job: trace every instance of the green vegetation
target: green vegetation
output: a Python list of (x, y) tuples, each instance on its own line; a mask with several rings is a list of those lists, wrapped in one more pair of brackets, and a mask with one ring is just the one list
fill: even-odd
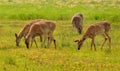
[(42, 18), (46, 19), (61, 20), (69, 20), (74, 13), (79, 12), (83, 13), (85, 15), (86, 19), (91, 20), (91, 19), (94, 20), (99, 20), (108, 19), (112, 21), (119, 21), (120, 17), (119, 19), (119, 14), (120, 8), (119, 10), (120, 5), (119, 5), (120, 3), (116, 1), (114, 2), (110, 1), (106, 2), (98, 1), (99, 2), (92, 1), (88, 2), (86, 1), (85, 3), (81, 1), (76, 1), (72, 0), (68, 1), (61, 0), (61, 1), (54, 0), (50, 1), (43, 0), (42, 2), (42, 0), (34, 3), (26, 3), (28, 2), (22, 3), (18, 3), (13, 1), (13, 2), (4, 3), (4, 2), (2, 3), (1, 1), (0, 8), (0, 19), (15, 19), (24, 20), (37, 19)]
[[(90, 0), (91, 1), (85, 0), (58, 0), (60, 1), (54, 0), (35, 0), (37, 1), (31, 0), (19, 0), (21, 1), (13, 0), (0, 0), (0, 52), (0, 71), (119, 71), (120, 69), (120, 40), (120, 31), (119, 33), (120, 27), (119, 28), (120, 18), (120, 1), (116, 0), (112, 0), (106, 1), (98, 0), (94, 1)], [(39, 48), (36, 48), (34, 44), (33, 45), (29, 50), (26, 47), (24, 43), (24, 39), (21, 40), (20, 47), (15, 46), (15, 38), (14, 33), (18, 33), (23, 26), (27, 23), (34, 19), (42, 19), (48, 19), (56, 21), (57, 28), (56, 29), (54, 33), (54, 37), (56, 38), (57, 42), (57, 48), (55, 51), (53, 43), (49, 49), (47, 48), (40, 47), (41, 43), (39, 37), (35, 38), (37, 39)], [(110, 35), (112, 39), (112, 50), (109, 50), (108, 45), (108, 41), (105, 45), (102, 52), (100, 49), (101, 44), (104, 39), (100, 36), (97, 36), (95, 42), (96, 40), (97, 51), (91, 50), (90, 49), (90, 39), (87, 39), (82, 46), (80, 51), (77, 50), (77, 44), (73, 40), (80, 39), (83, 34), (88, 26), (91, 24), (102, 20), (108, 20), (111, 24), (111, 28)], [(75, 30), (73, 32), (71, 24), (71, 18), (73, 14), (77, 13), (79, 12), (83, 13), (84, 17), (84, 27), (83, 32), (80, 36)]]

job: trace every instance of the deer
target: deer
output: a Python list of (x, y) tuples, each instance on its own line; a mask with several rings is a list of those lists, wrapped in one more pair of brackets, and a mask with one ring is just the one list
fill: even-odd
[(83, 29), (83, 14), (79, 13), (78, 13), (74, 15), (73, 14), (72, 21), (72, 25), (74, 30), (74, 26), (76, 28), (78, 33), (81, 34)]
[(104, 40), (102, 44), (101, 49), (102, 50), (104, 45), (107, 40), (109, 40), (109, 47), (111, 50), (111, 37), (109, 36), (110, 28), (110, 23), (107, 21), (100, 21), (102, 22), (98, 22), (89, 26), (84, 34), (80, 40), (76, 40), (73, 42), (77, 42), (78, 46), (78, 50), (80, 50), (81, 46), (82, 46), (84, 41), (88, 38), (89, 38), (93, 39), (91, 41), (91, 49), (92, 51), (92, 46), (94, 46), (94, 50), (96, 51), (96, 47), (95, 43), (94, 39), (95, 41), (95, 36), (100, 35), (102, 35), (104, 38)]
[(29, 49), (29, 42), (31, 39), (32, 38), (36, 37), (36, 35), (43, 35), (44, 37), (44, 39), (42, 43), (44, 46), (47, 38), (48, 40), (47, 48), (48, 46), (48, 49), (50, 45), (53, 40), (55, 48), (56, 50), (56, 40), (52, 37), (54, 36), (52, 36), (54, 31), (56, 27), (56, 23), (52, 21), (48, 20), (43, 20), (39, 22), (37, 22), (31, 26), (29, 31), (26, 37), (25, 42), (27, 48)]
[[(23, 36), (25, 38), (28, 33), (30, 29), (30, 28), (34, 23), (39, 22), (44, 19), (40, 19), (36, 20), (33, 20), (33, 21), (29, 23), (24, 25), (24, 26), (17, 35), (17, 33), (15, 33), (16, 42), (16, 46), (19, 46), (20, 42), (20, 41), (22, 38)], [(31, 44), (32, 47), (32, 43), (35, 42), (36, 46), (37, 47), (38, 47), (35, 39), (33, 38), (32, 37), (33, 41), (32, 39)], [(41, 43), (42, 41), (42, 36), (40, 36), (41, 41), (40, 39)]]

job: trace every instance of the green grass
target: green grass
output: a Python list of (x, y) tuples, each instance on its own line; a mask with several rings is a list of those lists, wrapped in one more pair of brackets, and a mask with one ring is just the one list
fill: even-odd
[[(69, 0), (71, 1), (48, 1), (48, 3), (45, 2), (47, 2), (46, 0), (43, 4), (42, 2), (43, 1), (41, 1), (37, 3), (14, 3), (14, 1), (10, 3), (9, 2), (7, 3), (1, 2), (0, 7), (0, 19), (11, 19), (26, 20), (42, 18), (45, 19), (62, 20), (67, 20), (71, 19), (72, 15), (75, 13), (80, 12), (84, 14), (86, 18), (86, 19), (99, 20), (107, 19), (113, 21), (119, 21), (120, 17), (119, 19), (120, 13), (119, 15), (120, 7), (119, 9), (120, 4), (116, 4), (119, 2), (114, 3), (113, 4), (111, 0), (110, 3), (100, 2), (100, 3), (90, 1), (92, 2), (88, 3), (84, 3), (81, 1), (74, 1), (76, 2)], [(114, 15), (111, 15), (112, 14)]]
[[(75, 1), (73, 2), (72, 0), (66, 1), (59, 0), (60, 3), (56, 4), (57, 0), (49, 0), (48, 3), (46, 1), (42, 0), (36, 0), (36, 1), (32, 3), (26, 0), (27, 1), (21, 0), (22, 1), (12, 0), (0, 0), (0, 71), (119, 71), (120, 69), (120, 55), (119, 57), (120, 51), (120, 40), (120, 31), (119, 33), (120, 27), (119, 29), (120, 17), (119, 19), (120, 13), (119, 14), (120, 8), (120, 3), (119, 1), (115, 1), (113, 2), (112, 0), (104, 2), (100, 1), (101, 2), (95, 1), (86, 1), (88, 0), (80, 1)], [(54, 37), (56, 38), (57, 44), (57, 48), (55, 51), (53, 43), (49, 49), (40, 47), (41, 43), (40, 42), (39, 37), (36, 38), (39, 48), (36, 48), (34, 43), (33, 45), (29, 50), (27, 49), (24, 43), (24, 39), (22, 39), (19, 47), (16, 47), (15, 42), (15, 38), (14, 34), (19, 32), (22, 27), (27, 23), (34, 19), (40, 19), (38, 18), (48, 19), (56, 21), (56, 23), (57, 27), (54, 33)], [(77, 44), (73, 41), (81, 38), (86, 29), (89, 25), (98, 21), (105, 20), (103, 19), (110, 21), (111, 25), (111, 29), (110, 34), (112, 41), (112, 50), (109, 50), (108, 43), (108, 41), (105, 45), (102, 51), (100, 49), (103, 39), (101, 36), (97, 36), (95, 40), (96, 42), (97, 51), (91, 50), (90, 49), (90, 39), (87, 39), (82, 46), (80, 51), (77, 50)], [(71, 20), (72, 14), (79, 12), (80, 12), (84, 14), (84, 27), (83, 32), (80, 36), (76, 31), (77, 30), (72, 30)]]

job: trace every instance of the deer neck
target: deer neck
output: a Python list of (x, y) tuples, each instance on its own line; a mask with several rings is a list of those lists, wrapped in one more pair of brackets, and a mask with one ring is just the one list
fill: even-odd
[(86, 39), (87, 38), (89, 37), (87, 35), (83, 35), (82, 39), (80, 39), (84, 42)]
[(23, 36), (25, 38), (28, 32), (28, 30), (27, 29), (23, 29), (23, 30), (19, 32), (18, 37), (21, 39)]
[(30, 28), (30, 26), (29, 25), (25, 25), (25, 27), (19, 32), (18, 37), (21, 39), (23, 36), (25, 38)]
[(24, 36), (23, 33), (20, 32), (18, 35), (19, 40), (20, 39)]

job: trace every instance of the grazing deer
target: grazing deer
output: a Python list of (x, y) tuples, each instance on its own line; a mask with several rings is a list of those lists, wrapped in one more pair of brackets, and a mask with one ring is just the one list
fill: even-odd
[(46, 39), (48, 39), (48, 43), (47, 47), (49, 48), (49, 47), (51, 43), (51, 41), (53, 41), (56, 49), (56, 41), (52, 36), (53, 33), (56, 27), (55, 23), (51, 21), (47, 20), (43, 20), (39, 22), (37, 22), (31, 26), (29, 31), (26, 37), (25, 42), (27, 48), (29, 48), (29, 43), (30, 39), (35, 37), (37, 35), (43, 35), (44, 37), (43, 45), (45, 45)]
[(101, 47), (101, 51), (103, 48), (103, 46), (107, 39), (109, 39), (109, 48), (111, 48), (111, 37), (109, 35), (110, 27), (110, 23), (106, 21), (101, 21), (103, 22), (98, 22), (89, 26), (86, 31), (85, 33), (80, 40), (78, 40), (74, 41), (78, 43), (78, 49), (79, 51), (83, 43), (87, 38), (91, 38), (92, 39), (91, 44), (91, 51), (92, 49), (93, 44), (94, 46), (94, 50), (96, 50), (95, 41), (94, 43), (95, 36), (99, 35), (103, 35), (104, 39), (105, 39)]
[[(39, 22), (43, 19), (38, 19), (40, 20), (35, 20), (31, 22), (30, 23), (25, 25), (21, 30), (19, 33), (20, 34), (16, 34), (15, 32), (16, 42), (16, 46), (19, 46), (21, 38), (24, 37), (25, 38), (28, 33), (30, 28), (34, 23)], [(37, 48), (37, 45), (35, 39), (33, 37), (33, 41), (32, 39), (31, 44), (32, 47), (32, 42), (34, 41), (36, 45)], [(42, 37), (40, 35), (41, 40), (42, 42)]]
[(80, 35), (81, 33), (83, 28), (82, 24), (83, 26), (83, 15), (79, 13), (75, 14), (72, 18), (72, 24), (73, 28), (75, 27)]

